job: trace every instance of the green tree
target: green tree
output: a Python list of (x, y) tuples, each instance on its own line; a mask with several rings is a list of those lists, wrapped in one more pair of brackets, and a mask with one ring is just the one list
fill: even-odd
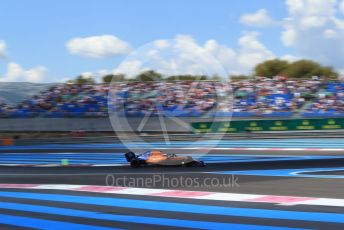
[(110, 74), (103, 76), (103, 78), (102, 79), (104, 83), (109, 83), (113, 81), (120, 82), (125, 80), (125, 75), (123, 74)]
[(172, 75), (174, 76), (170, 76), (166, 79), (172, 81), (179, 81), (177, 80), (184, 81), (192, 81), (207, 80), (208, 78), (207, 76), (203, 75)]
[(136, 80), (139, 81), (158, 81), (162, 79), (162, 75), (160, 73), (156, 72), (153, 70), (148, 70), (146, 71), (145, 71), (136, 76)]
[(307, 60), (301, 60), (290, 63), (283, 60), (275, 59), (273, 60), (266, 61), (257, 65), (254, 70), (255, 76), (260, 76), (271, 77), (281, 75), (286, 76), (290, 78), (311, 78), (312, 76), (316, 76), (328, 78), (338, 78), (338, 73), (331, 67), (323, 66), (315, 61)]
[(278, 59), (273, 59), (275, 60), (269, 60), (264, 62), (257, 65), (254, 70), (255, 76), (259, 76), (272, 77), (277, 76), (283, 73), (288, 68), (290, 64), (286, 61)]
[(215, 81), (220, 81), (224, 79), (225, 78), (220, 77), (222, 76), (217, 75), (213, 75), (210, 79), (210, 80)]
[(73, 81), (77, 84), (94, 84), (95, 82), (95, 80), (91, 77), (80, 75)]
[(329, 67), (323, 66), (316, 62), (309, 60), (300, 60), (290, 64), (288, 68), (283, 71), (283, 74), (289, 77), (290, 78), (310, 78), (313, 76), (317, 76), (329, 78), (337, 78), (339, 74), (335, 72), (332, 67)]
[(229, 80), (233, 81), (237, 81), (246, 80), (253, 79), (249, 76), (245, 75), (230, 75), (229, 78)]

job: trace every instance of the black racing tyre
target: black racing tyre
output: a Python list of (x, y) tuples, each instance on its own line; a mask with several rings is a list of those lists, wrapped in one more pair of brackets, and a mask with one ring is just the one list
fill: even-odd
[(136, 157), (135, 153), (131, 152), (127, 152), (125, 155), (125, 157), (127, 161), (127, 162), (131, 162), (131, 160), (136, 158)]
[(136, 159), (132, 159), (130, 162), (131, 167), (136, 168), (140, 167), (141, 163), (140, 160), (139, 160), (135, 158)]
[(190, 167), (203, 167), (207, 165), (202, 161), (193, 161), (191, 162), (190, 162), (186, 164), (185, 165), (185, 166)]
[(182, 164), (182, 165), (187, 167), (191, 167), (195, 165), (195, 161), (193, 161), (186, 163)]
[(204, 161), (199, 161), (198, 163), (200, 167), (205, 167), (206, 165)]

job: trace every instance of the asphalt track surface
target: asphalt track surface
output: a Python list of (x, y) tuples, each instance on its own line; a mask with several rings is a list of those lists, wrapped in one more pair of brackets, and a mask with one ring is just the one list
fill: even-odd
[[(92, 185), (100, 185), (105, 186), (107, 176), (112, 175), (117, 178), (127, 177), (127, 181), (133, 178), (151, 178), (155, 175), (162, 176), (166, 178), (173, 178), (183, 176), (190, 178), (198, 178), (201, 182), (205, 179), (210, 177), (217, 178), (221, 182), (228, 178), (228, 174), (221, 174), (225, 171), (239, 171), (282, 169), (329, 168), (337, 168), (344, 167), (344, 156), (343, 158), (307, 160), (248, 162), (230, 162), (209, 164), (205, 167), (156, 166), (151, 166), (136, 168), (132, 168), (128, 166), (113, 167), (109, 166), (101, 167), (87, 167), (83, 166), (59, 167), (28, 167), (24, 166), (20, 167), (0, 167), (0, 183), (17, 183), (40, 184), (69, 184)], [(311, 178), (266, 176), (244, 175), (237, 175), (239, 186), (229, 188), (224, 186), (196, 187), (173, 187), (158, 181), (154, 184), (154, 188), (170, 188), (188, 190), (194, 190), (224, 192), (255, 193), (258, 194), (267, 194), (282, 195), (305, 196), (344, 198), (344, 180), (324, 178)], [(117, 186), (126, 186), (125, 182), (118, 180)], [(327, 171), (325, 174), (332, 173)], [(229, 150), (226, 154), (230, 154)]]
[[(309, 229), (344, 229), (344, 207), (338, 206), (281, 205), (272, 203), (256, 202), (204, 200), (184, 197), (158, 197), (128, 194), (113, 194), (78, 191), (28, 189), (0, 188), (0, 229), (114, 229), (176, 229), (180, 228), (193, 229), (286, 229), (290, 228)], [(114, 167), (16, 167), (4, 166), (0, 167), (0, 184), (45, 184), (98, 185), (102, 186), (109, 185), (109, 178), (118, 179), (114, 186), (148, 187), (154, 189), (163, 189), (248, 194), (255, 194), (279, 196), (310, 197), (344, 199), (344, 178), (330, 178), (334, 175), (343, 175), (344, 167), (344, 157), (343, 152), (330, 152), (295, 151), (285, 152), (265, 151), (259, 152), (215, 150), (209, 154), (247, 154), (314, 155), (330, 155), (343, 156), (336, 158), (281, 161), (237, 162), (228, 162), (209, 164), (203, 168), (175, 167), (143, 167), (135, 169), (126, 166)], [(311, 170), (309, 174), (330, 176), (326, 178), (310, 177), (268, 175), (254, 175), (236, 174), (231, 172), (246, 171), (258, 172), (269, 170), (284, 170), (291, 169), (298, 171)], [(175, 179), (180, 181), (180, 177), (199, 183), (187, 186), (181, 184), (173, 185), (167, 182)], [(139, 183), (154, 178), (158, 178), (153, 184)], [(37, 152), (34, 150), (14, 150), (10, 152)], [(186, 150), (171, 149), (167, 151), (186, 153)], [(52, 148), (52, 152), (68, 152), (70, 149), (58, 150)], [(217, 182), (210, 186), (206, 182), (210, 178)], [(114, 149), (98, 149), (97, 152), (110, 152)], [(84, 149), (72, 149), (75, 152), (84, 152)], [(313, 172), (313, 168), (322, 169)], [(120, 152), (125, 149), (115, 149)]]

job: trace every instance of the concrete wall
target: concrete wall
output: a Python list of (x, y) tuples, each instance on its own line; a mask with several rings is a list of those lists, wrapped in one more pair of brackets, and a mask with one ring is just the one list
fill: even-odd
[[(107, 116), (106, 118), (30, 118), (22, 119), (0, 118), (0, 131), (71, 131), (76, 131), (80, 130), (91, 131), (113, 131), (113, 130), (110, 120)], [(162, 122), (166, 125), (166, 130), (170, 132), (186, 132), (191, 131), (190, 126), (191, 122), (201, 122), (224, 121), (230, 121), (230, 118), (190, 118), (164, 118)], [(143, 118), (121, 118), (117, 121), (112, 123), (121, 124), (127, 124), (120, 127), (118, 131), (138, 131)], [(162, 131), (161, 123), (158, 117), (150, 117), (140, 131)], [(235, 120), (252, 120), (253, 118), (241, 118), (241, 119), (236, 118)], [(263, 119), (265, 118), (254, 118), (256, 120)], [(272, 120), (279, 118), (271, 118)], [(286, 119), (285, 117), (280, 119)]]
[(75, 118), (77, 119), (59, 118), (39, 118), (17, 119), (9, 119), (0, 119), (0, 131), (75, 131), (79, 130), (96, 131), (112, 131), (111, 126), (109, 120), (106, 118), (92, 119), (94, 118), (86, 119), (81, 119)]
[[(40, 118), (18, 119), (7, 119), (0, 119), (0, 131), (69, 131), (75, 131), (79, 130), (92, 131), (113, 131), (110, 120), (107, 118)], [(186, 118), (176, 122), (170, 119), (164, 119), (164, 124), (166, 127), (167, 131), (174, 132), (186, 132), (190, 131), (190, 123), (192, 122), (199, 121), (199, 119), (190, 118)], [(127, 122), (128, 126), (122, 126), (116, 131), (137, 131), (143, 119), (133, 118), (127, 118), (129, 119), (122, 121), (124, 122), (119, 121), (120, 124)], [(152, 118), (148, 119), (144, 126), (142, 127), (142, 131), (162, 131), (160, 120), (156, 117)]]

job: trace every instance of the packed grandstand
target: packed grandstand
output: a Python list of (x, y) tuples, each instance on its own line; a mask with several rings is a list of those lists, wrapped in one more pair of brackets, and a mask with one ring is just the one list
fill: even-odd
[[(323, 81), (318, 78), (314, 78), (306, 80), (291, 80), (284, 77), (267, 78), (262, 77), (254, 79), (233, 81), (226, 84), (216, 81), (204, 81), (140, 82), (118, 83), (115, 87), (115, 95), (108, 108), (108, 95), (110, 88), (110, 84), (57, 84), (42, 92), (15, 105), (10, 105), (0, 100), (0, 116), (14, 118), (45, 117), (103, 117), (108, 115), (108, 109), (122, 113), (127, 116), (157, 115), (162, 112), (166, 115), (185, 117), (216, 116), (251, 117), (290, 117), (294, 116), (309, 117), (337, 117), (344, 116), (344, 83), (338, 82)], [(225, 100), (229, 95), (233, 95), (233, 100)]]

